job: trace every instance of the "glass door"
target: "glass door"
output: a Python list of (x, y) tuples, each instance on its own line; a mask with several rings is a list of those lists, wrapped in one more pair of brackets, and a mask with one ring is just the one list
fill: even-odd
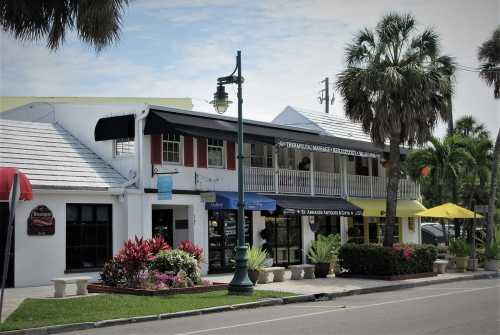
[(270, 255), (273, 259), (275, 265), (284, 266), (294, 264), (300, 264), (302, 261), (302, 244), (301, 221), (301, 216), (291, 216), (277, 215), (266, 217), (266, 228), (269, 233), (269, 240), (267, 241), (270, 251)]

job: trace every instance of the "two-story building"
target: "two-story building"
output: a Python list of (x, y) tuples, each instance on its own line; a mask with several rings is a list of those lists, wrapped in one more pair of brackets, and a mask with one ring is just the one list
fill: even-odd
[[(52, 103), (46, 127), (54, 127), (67, 133), (74, 141), (63, 145), (66, 149), (62, 150), (47, 146), (37, 160), (43, 160), (56, 150), (61, 161), (53, 166), (64, 166), (65, 156), (77, 159), (79, 165), (72, 164), (70, 171), (57, 167), (55, 176), (68, 174), (85, 184), (89, 180), (99, 183), (112, 178), (114, 184), (63, 188), (65, 179), (74, 182), (71, 178), (51, 178), (59, 185), (52, 185), (50, 192), (36, 184), (37, 174), (31, 168), (30, 152), (15, 159), (7, 158), (16, 148), (24, 150), (30, 143), (17, 143), (15, 138), (26, 133), (13, 134), (2, 139), (0, 165), (17, 167), (28, 175), (35, 187), (35, 200), (21, 204), (16, 212), (15, 286), (47, 283), (52, 277), (77, 271), (95, 272), (110, 255), (116, 252), (124, 239), (137, 235), (147, 237), (160, 233), (174, 246), (186, 239), (203, 246), (207, 260), (203, 272), (230, 272), (236, 237), (237, 172), (236, 153), (237, 124), (235, 118), (169, 107), (105, 104), (62, 104)], [(257, 245), (266, 244), (276, 264), (284, 265), (305, 262), (305, 252), (317, 234), (339, 233), (344, 241), (352, 240), (362, 243), (379, 243), (383, 237), (386, 172), (384, 166), (386, 149), (374, 146), (358, 125), (330, 116), (288, 107), (271, 122), (245, 120), (245, 156), (246, 236), (249, 243)], [(419, 194), (418, 186), (410, 180), (401, 179), (398, 206), (398, 228), (395, 233), (398, 241), (416, 243), (420, 241), (418, 220), (412, 216), (424, 207), (418, 202)], [(34, 236), (26, 234), (26, 225), (32, 209), (41, 203), (52, 210), (56, 219), (55, 234)], [(0, 125), (11, 132), (41, 125), (16, 121), (5, 121)], [(37, 106), (6, 115), (11, 120), (36, 121), (29, 116)], [(172, 181), (171, 197), (158, 192), (158, 184), (166, 175)], [(29, 141), (46, 142), (46, 136), (33, 135)], [(106, 229), (108, 236), (105, 240), (97, 229)], [(97, 160), (107, 168), (100, 168), (94, 164)], [(67, 251), (79, 249), (80, 254)]]

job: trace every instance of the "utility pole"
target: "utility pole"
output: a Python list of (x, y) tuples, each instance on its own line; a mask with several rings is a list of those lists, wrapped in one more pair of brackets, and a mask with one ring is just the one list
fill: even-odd
[(325, 79), (320, 82), (325, 84), (324, 85), (324, 89), (320, 90), (318, 99), (321, 104), (325, 101), (325, 113), (329, 115), (329, 105), (334, 103), (334, 98), (333, 94), (330, 102), (330, 88), (329, 79), (327, 76)]

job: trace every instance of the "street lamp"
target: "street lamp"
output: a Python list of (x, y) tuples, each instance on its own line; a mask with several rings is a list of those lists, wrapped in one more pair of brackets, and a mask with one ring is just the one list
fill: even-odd
[(253, 285), (248, 276), (247, 257), (247, 247), (245, 243), (245, 226), (244, 205), (243, 178), (243, 134), (242, 101), (242, 88), (243, 78), (241, 74), (241, 51), (237, 51), (236, 62), (236, 66), (233, 72), (228, 76), (217, 78), (217, 89), (212, 102), (218, 114), (223, 114), (232, 102), (228, 100), (228, 94), (225, 92), (224, 85), (231, 84), (238, 84), (238, 90), (237, 94), (238, 102), (238, 157), (238, 207), (237, 230), (236, 263), (234, 276), (228, 287), (229, 294), (236, 295), (251, 295), (253, 292)]

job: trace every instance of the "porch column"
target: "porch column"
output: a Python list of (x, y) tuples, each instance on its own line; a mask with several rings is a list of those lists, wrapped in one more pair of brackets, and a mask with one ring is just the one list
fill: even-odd
[(372, 163), (372, 158), (367, 158), (368, 160), (368, 167), (370, 179), (370, 197), (373, 198), (373, 180)]
[(341, 157), (341, 166), (342, 186), (342, 195), (343, 197), (347, 197), (349, 195), (348, 188), (347, 168), (347, 156), (343, 155), (339, 157)]
[(279, 181), (278, 175), (279, 171), (278, 162), (278, 149), (275, 145), (273, 148), (274, 172), (274, 190), (277, 195), (279, 192), (279, 186), (278, 179)]
[(313, 242), (315, 238), (315, 234), (314, 233), (311, 229), (309, 223), (310, 220), (314, 220), (314, 216), (301, 216), (300, 219), (301, 219), (302, 233), (302, 251), (303, 249), (302, 257), (302, 263), (306, 263), (307, 259), (306, 255), (312, 242)]
[(341, 243), (343, 244), (347, 243), (348, 239), (348, 218), (343, 216), (341, 216), (340, 219), (340, 227)]
[(310, 154), (309, 159), (310, 157), (310, 191), (311, 195), (315, 196), (315, 192), (314, 175), (314, 168), (315, 170), (314, 161), (314, 154), (311, 150)]

